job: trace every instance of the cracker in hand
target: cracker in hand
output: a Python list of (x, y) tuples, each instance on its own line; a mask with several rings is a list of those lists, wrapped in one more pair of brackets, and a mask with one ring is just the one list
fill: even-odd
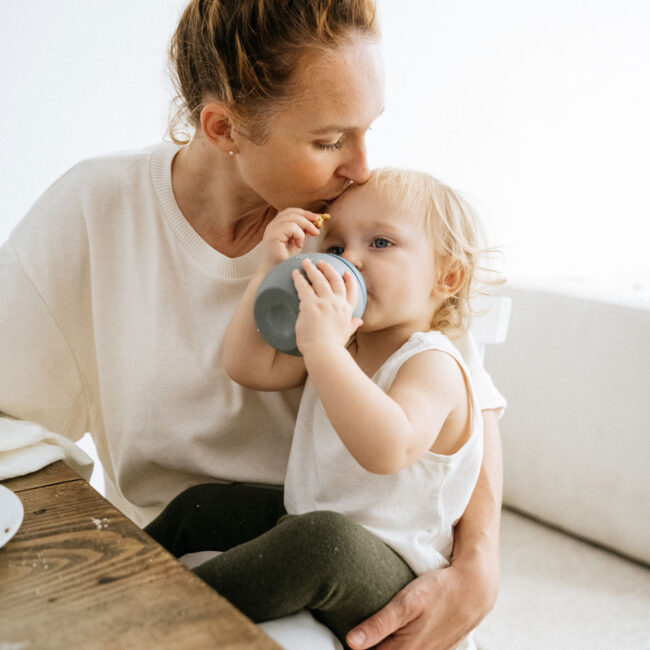
[(320, 229), (323, 226), (324, 222), (330, 219), (330, 214), (326, 213), (325, 213), (318, 215), (317, 219), (313, 222), (316, 227)]

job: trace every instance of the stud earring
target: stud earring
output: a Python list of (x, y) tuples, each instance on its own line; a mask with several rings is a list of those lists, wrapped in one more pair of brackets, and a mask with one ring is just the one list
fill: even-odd
[(235, 153), (234, 150), (229, 150), (229, 152), (228, 152), (231, 157), (234, 156)]

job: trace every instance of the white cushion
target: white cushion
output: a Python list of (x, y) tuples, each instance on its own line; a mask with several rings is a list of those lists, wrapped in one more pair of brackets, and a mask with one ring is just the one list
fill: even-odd
[(342, 646), (336, 637), (327, 627), (316, 621), (308, 611), (304, 610), (296, 614), (263, 623), (259, 626), (285, 650), (342, 650)]
[(504, 503), (521, 511), (646, 563), (650, 563), (650, 437), (648, 427), (650, 420), (650, 310), (641, 306), (622, 306), (579, 297), (522, 288), (509, 288), (506, 293), (512, 297), (512, 312), (507, 342), (486, 348), (485, 366), (509, 404), (501, 423), (504, 461)]

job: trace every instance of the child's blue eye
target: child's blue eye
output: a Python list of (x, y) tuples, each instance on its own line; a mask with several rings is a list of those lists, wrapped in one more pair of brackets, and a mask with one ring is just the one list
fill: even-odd
[(331, 246), (327, 249), (326, 253), (332, 254), (340, 256), (344, 253), (344, 248), (340, 246)]
[(377, 248), (386, 248), (390, 246), (391, 242), (388, 240), (382, 237), (378, 237), (374, 239), (372, 243), (372, 247)]

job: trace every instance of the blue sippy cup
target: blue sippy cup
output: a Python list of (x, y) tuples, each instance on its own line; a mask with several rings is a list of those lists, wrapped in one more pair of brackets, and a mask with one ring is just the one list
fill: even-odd
[(357, 283), (358, 292), (357, 303), (352, 316), (361, 318), (365, 309), (367, 298), (365, 282), (355, 266), (340, 256), (326, 253), (308, 253), (294, 256), (280, 263), (269, 272), (260, 285), (256, 293), (254, 307), (254, 317), (257, 328), (264, 340), (275, 349), (284, 353), (295, 356), (302, 356), (296, 345), (295, 325), (299, 312), (299, 300), (291, 274), (294, 269), (299, 269), (305, 276), (302, 265), (304, 259), (308, 257), (315, 265), (321, 258), (327, 262), (342, 275), (348, 270)]

